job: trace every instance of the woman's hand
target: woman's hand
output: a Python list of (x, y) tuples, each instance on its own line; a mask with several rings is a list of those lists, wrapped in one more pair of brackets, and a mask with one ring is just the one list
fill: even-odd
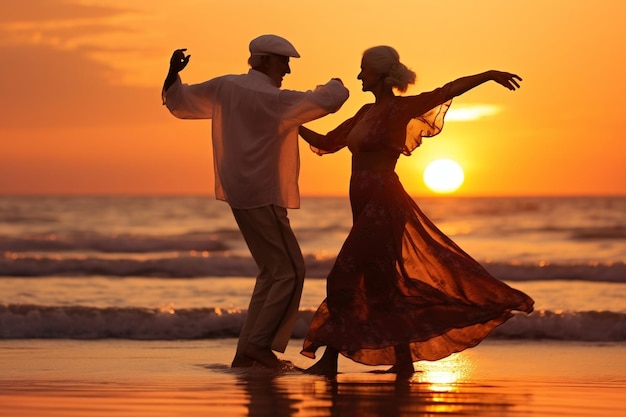
[(501, 85), (510, 90), (515, 90), (520, 87), (518, 81), (522, 81), (522, 78), (515, 74), (510, 73), (506, 72), (493, 70), (491, 75), (491, 79)]

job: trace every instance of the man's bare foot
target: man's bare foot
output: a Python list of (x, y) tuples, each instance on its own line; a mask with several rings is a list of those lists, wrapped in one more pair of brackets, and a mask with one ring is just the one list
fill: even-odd
[(292, 362), (288, 360), (278, 359), (281, 363), (282, 367), (281, 366), (281, 371), (298, 371), (302, 372), (304, 370), (303, 369), (297, 366)]
[(254, 366), (254, 360), (251, 359), (241, 354), (237, 353), (235, 356), (231, 365), (232, 368), (246, 368)]
[(280, 370), (284, 368), (283, 362), (280, 361), (273, 352), (270, 347), (265, 347), (250, 343), (249, 343), (244, 347), (243, 353), (247, 359), (257, 362), (266, 367), (273, 369)]

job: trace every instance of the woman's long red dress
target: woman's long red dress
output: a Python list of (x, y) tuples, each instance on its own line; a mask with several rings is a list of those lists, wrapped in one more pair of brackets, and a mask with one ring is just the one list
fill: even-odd
[(327, 297), (315, 313), (301, 353), (314, 359), (317, 347), (330, 346), (352, 360), (369, 365), (395, 364), (396, 360), (394, 346), (409, 345), (413, 361), (437, 360), (476, 345), (496, 327), (510, 318), (515, 310), (530, 313), (533, 308), (533, 300), (525, 294), (496, 279), (435, 226), (406, 192), (394, 171), (395, 162), (400, 153), (408, 154), (421, 143), (421, 137), (434, 136), (441, 130), (445, 113), (450, 103), (444, 102), (445, 91), (439, 89), (411, 97), (395, 97), (389, 106), (366, 105), (354, 116), (326, 135), (326, 142), (313, 150), (321, 154), (333, 152), (347, 146), (353, 154), (353, 169), (350, 185), (350, 198), (353, 215), (353, 226), (327, 279)]

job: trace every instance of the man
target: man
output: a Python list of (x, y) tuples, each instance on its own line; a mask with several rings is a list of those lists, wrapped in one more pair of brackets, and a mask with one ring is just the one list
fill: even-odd
[(185, 56), (185, 49), (175, 50), (170, 61), (170, 68), (163, 87), (163, 102), (174, 116), (183, 119), (212, 118), (212, 138), (214, 154), (215, 184), (216, 198), (227, 202), (253, 257), (258, 265), (259, 271), (232, 365), (236, 367), (252, 366), (256, 362), (274, 369), (280, 369), (284, 366), (272, 350), (284, 352), (291, 334), (298, 311), (304, 279), (305, 268), (302, 254), (288, 220), (287, 209), (299, 208), (300, 200), (298, 185), (299, 160), (298, 143), (298, 126), (338, 110), (348, 98), (348, 91), (339, 79), (333, 79), (311, 91), (303, 92), (281, 89), (283, 77), (290, 72), (289, 59), (301, 57), (290, 42), (276, 35), (262, 35), (252, 40), (249, 45), (250, 56), (248, 62), (251, 68), (247, 74), (221, 76), (195, 85), (182, 84), (178, 73), (188, 65), (190, 55)]

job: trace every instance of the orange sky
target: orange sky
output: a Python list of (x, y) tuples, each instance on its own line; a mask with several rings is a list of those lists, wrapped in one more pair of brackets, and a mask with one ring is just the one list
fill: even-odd
[[(625, 98), (626, 3), (620, 0), (587, 2), (531, 0), (520, 2), (497, 0), (466, 1), (388, 0), (384, 2), (318, 0), (314, 2), (181, 0), (162, 2), (151, 0), (26, 0), (0, 4), (0, 48), (4, 61), (0, 69), (0, 194), (213, 194), (213, 179), (209, 121), (184, 121), (173, 118), (160, 103), (160, 90), (172, 50), (184, 46), (192, 56), (189, 67), (181, 74), (185, 82), (194, 83), (227, 73), (245, 73), (248, 41), (262, 33), (275, 33), (290, 39), (303, 57), (292, 61), (292, 74), (285, 78), (283, 88), (309, 89), (334, 77), (342, 78), (352, 95), (340, 112), (308, 125), (324, 134), (372, 99), (372, 94), (362, 92), (357, 78), (362, 50), (373, 45), (388, 44), (399, 50), (403, 62), (418, 74), (418, 82), (406, 94), (430, 90), (458, 77), (496, 68), (517, 73), (524, 78), (521, 90), (512, 93), (491, 82), (455, 99), (443, 133), (427, 141), (410, 157), (402, 157), (397, 170), (407, 190), (414, 195), (429, 195), (421, 179), (425, 166), (436, 158), (451, 158), (463, 165), (466, 181), (456, 195), (547, 195), (626, 194), (626, 109)], [(312, 154), (302, 140), (301, 191), (303, 195), (346, 194), (351, 161), (347, 150), (323, 157)]]

